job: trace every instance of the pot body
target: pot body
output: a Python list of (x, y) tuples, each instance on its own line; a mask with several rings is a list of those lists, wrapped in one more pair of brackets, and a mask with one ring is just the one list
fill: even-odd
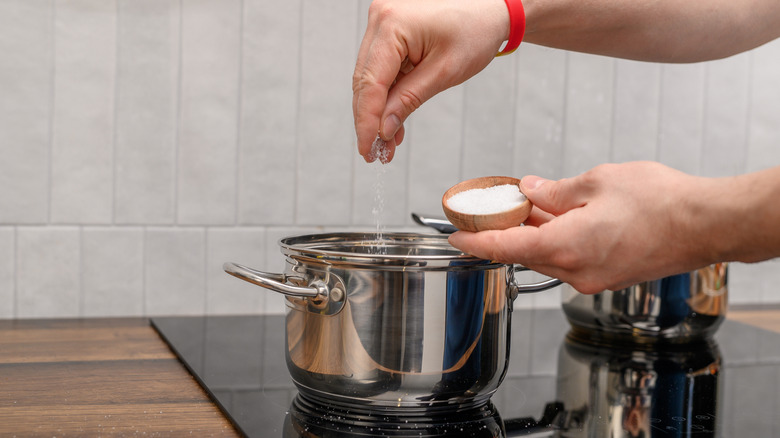
[[(265, 274), (247, 279), (247, 268), (227, 263), (224, 270), (241, 278), (286, 294), (286, 359), (289, 371), (298, 389), (308, 397), (324, 403), (348, 406), (402, 407), (427, 410), (437, 407), (466, 406), (485, 402), (498, 387), (507, 369), (512, 301), (518, 292), (543, 290), (561, 283), (554, 279), (535, 285), (517, 286), (514, 281), (515, 266), (473, 258), (451, 247), (445, 235), (424, 235), (409, 233), (385, 233), (378, 242), (375, 234), (333, 233), (284, 238), (279, 242), (286, 261), (284, 274)], [(268, 285), (267, 275), (273, 275), (284, 287)]]
[[(509, 291), (512, 267), (480, 260), (461, 259), (459, 253), (448, 259), (385, 258), (409, 251), (402, 242), (394, 242), (383, 248), (362, 247), (361, 255), (371, 255), (370, 259), (337, 260), (333, 257), (312, 256), (303, 248), (312, 246), (309, 237), (282, 240), (287, 263), (285, 271), (291, 275), (303, 275), (303, 284), (336, 276), (346, 292), (344, 300), (329, 311), (321, 311), (306, 299), (287, 297), (287, 364), (292, 377), (300, 390), (310, 396), (347, 403), (393, 406), (412, 406), (475, 402), (488, 398), (499, 386), (507, 366), (510, 318)], [(351, 248), (331, 246), (327, 250), (359, 250), (354, 244)], [(439, 257), (446, 253), (429, 246), (427, 250)], [(443, 242), (438, 239), (424, 243), (436, 245)], [(418, 239), (414, 245), (425, 244)]]
[(698, 270), (657, 280), (644, 282), (621, 290), (613, 291), (608, 290), (592, 295), (582, 295), (566, 284), (562, 293), (562, 307), (573, 329), (573, 335), (582, 339), (593, 338), (608, 342), (655, 343), (683, 343), (711, 337), (725, 318), (728, 292), (727, 279), (728, 267), (726, 263), (718, 263)]

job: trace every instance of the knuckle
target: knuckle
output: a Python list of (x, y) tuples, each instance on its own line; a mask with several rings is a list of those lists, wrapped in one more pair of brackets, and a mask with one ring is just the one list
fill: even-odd
[(416, 110), (422, 105), (423, 101), (422, 97), (418, 95), (412, 90), (408, 89), (400, 90), (399, 89), (398, 98), (404, 108), (410, 113)]
[(574, 251), (558, 251), (550, 256), (549, 264), (553, 265), (568, 272), (576, 272), (580, 270), (583, 264), (580, 256)]
[(370, 3), (369, 9), (369, 20), (376, 20), (381, 22), (386, 20), (391, 19), (395, 16), (397, 11), (394, 2), (386, 0), (375, 0)]
[(353, 75), (352, 82), (352, 89), (353, 95), (369, 89), (376, 83), (370, 79), (365, 70), (358, 72), (357, 69)]
[(353, 73), (352, 80), (352, 90), (353, 94), (356, 93), (362, 89), (362, 82), (363, 74), (358, 72), (357, 67)]

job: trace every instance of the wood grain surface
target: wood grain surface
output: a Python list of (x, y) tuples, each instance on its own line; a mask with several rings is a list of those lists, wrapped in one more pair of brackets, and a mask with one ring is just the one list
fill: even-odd
[(212, 436), (235, 437), (239, 434), (160, 338), (146, 319), (95, 319), (91, 320), (32, 320), (0, 321), (0, 436), (33, 437), (150, 436)]
[(780, 333), (780, 310), (774, 307), (769, 309), (754, 310), (730, 309), (727, 314), (727, 318), (767, 330), (768, 330)]

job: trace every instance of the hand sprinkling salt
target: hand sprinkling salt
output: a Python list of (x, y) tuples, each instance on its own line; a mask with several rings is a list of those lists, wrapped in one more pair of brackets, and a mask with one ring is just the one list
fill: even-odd
[(466, 214), (489, 214), (498, 213), (509, 210), (518, 206), (527, 200), (526, 196), (520, 191), (518, 186), (513, 184), (505, 184), (484, 188), (465, 190), (454, 195), (447, 200), (447, 206), (451, 209), (458, 212)]

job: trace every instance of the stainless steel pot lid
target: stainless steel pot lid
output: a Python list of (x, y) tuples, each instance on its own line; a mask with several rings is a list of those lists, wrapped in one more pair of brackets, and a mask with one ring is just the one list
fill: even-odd
[(481, 269), (498, 266), (502, 263), (486, 261), (464, 253), (450, 245), (446, 235), (436, 234), (401, 233), (382, 233), (379, 240), (376, 233), (334, 233), (314, 234), (282, 238), (279, 242), (282, 253), (297, 260), (307, 259), (312, 261), (377, 268), (387, 268), (393, 266), (409, 268), (415, 267), (429, 269), (444, 268), (448, 269), (471, 268), (477, 266)]

